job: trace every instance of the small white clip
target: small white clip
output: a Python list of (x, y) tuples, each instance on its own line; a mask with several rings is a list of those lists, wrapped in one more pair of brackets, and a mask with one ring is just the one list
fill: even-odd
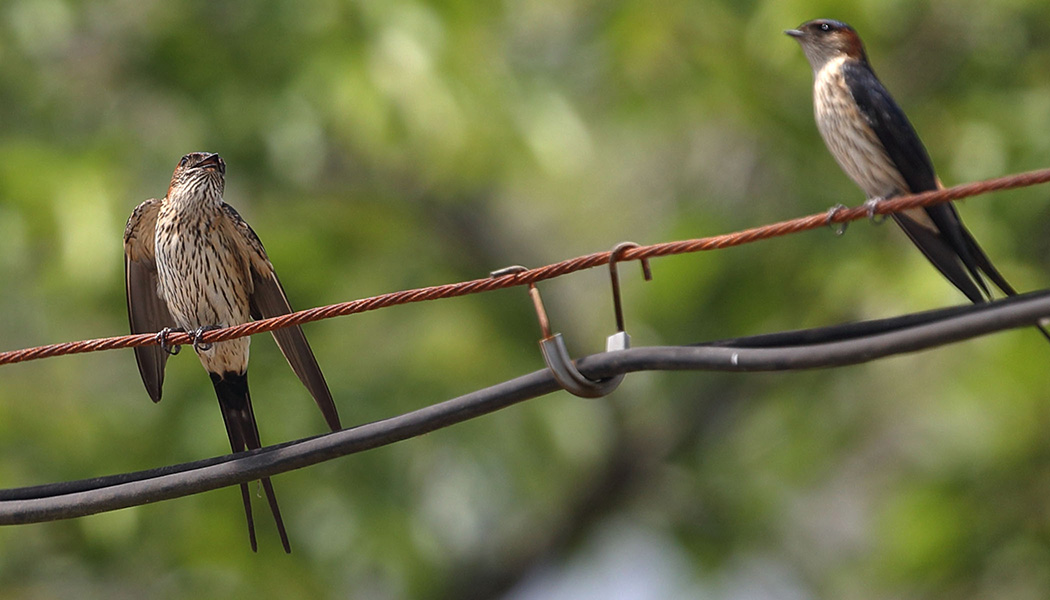
[(606, 348), (606, 352), (610, 352), (629, 349), (630, 347), (630, 336), (624, 331), (620, 331), (615, 333), (607, 338)]

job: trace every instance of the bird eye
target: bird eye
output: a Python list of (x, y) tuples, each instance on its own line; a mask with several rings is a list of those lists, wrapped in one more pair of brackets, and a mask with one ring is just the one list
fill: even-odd
[(824, 32), (827, 32), (832, 30), (832, 26), (828, 23), (821, 23), (819, 26), (820, 30)]
[(179, 166), (182, 167), (186, 166), (186, 165), (188, 161), (188, 156), (183, 156), (179, 163)]

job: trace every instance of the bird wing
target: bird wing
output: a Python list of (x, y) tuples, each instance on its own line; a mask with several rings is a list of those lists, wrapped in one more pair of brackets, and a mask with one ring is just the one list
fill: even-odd
[[(161, 200), (151, 199), (137, 206), (128, 220), (124, 235), (126, 295), (130, 327), (132, 334), (152, 333), (175, 325), (165, 302), (158, 294), (158, 284), (154, 250), (154, 233)], [(134, 349), (140, 374), (147, 391), (154, 402), (159, 402), (161, 398), (165, 366), (168, 353), (159, 346), (141, 346)]]
[(913, 193), (936, 189), (938, 184), (932, 163), (926, 150), (907, 117), (870, 68), (863, 64), (847, 61), (842, 68), (843, 79), (863, 117), (879, 139), (891, 160), (897, 168)]
[[(990, 293), (981, 274), (982, 269), (1006, 294), (1012, 289), (993, 266), (973, 237), (965, 228), (954, 206), (950, 202), (914, 210), (912, 216), (898, 213), (894, 218), (935, 267), (973, 302), (982, 302)], [(860, 63), (847, 62), (843, 66), (844, 81), (866, 122), (878, 137), (891, 161), (901, 174), (910, 189), (906, 192), (917, 193), (941, 188), (929, 156), (919, 137), (903, 111), (868, 66)]]
[(893, 213), (892, 217), (916, 246), (938, 270), (972, 302), (977, 303), (983, 302), (985, 298), (982, 288), (975, 284), (972, 276), (963, 266), (954, 250), (947, 244), (939, 233), (902, 213)]
[[(240, 246), (241, 254), (249, 257), (253, 289), (250, 295), (250, 315), (256, 319), (270, 318), (293, 312), (278, 278), (257, 235), (232, 207), (224, 203), (223, 208), (234, 233), (233, 237)], [(304, 334), (301, 328), (297, 325), (273, 331), (273, 335), (282, 353), (295, 373), (313, 397), (330, 428), (334, 431), (341, 429), (338, 413), (326, 381)]]

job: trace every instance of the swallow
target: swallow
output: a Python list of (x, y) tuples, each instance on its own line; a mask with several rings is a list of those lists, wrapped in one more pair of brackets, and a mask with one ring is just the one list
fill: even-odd
[[(168, 332), (176, 330), (193, 333), (196, 353), (213, 383), (233, 453), (261, 448), (261, 441), (250, 398), (247, 376), (250, 338), (246, 337), (209, 344), (200, 343), (199, 338), (207, 330), (290, 313), (292, 309), (263, 246), (255, 232), (223, 198), (226, 164), (218, 154), (197, 152), (183, 156), (175, 169), (165, 198), (150, 199), (135, 208), (126, 225), (124, 236), (126, 294), (131, 333), (136, 334), (159, 332), (160, 346), (135, 347), (135, 355), (142, 380), (152, 401), (160, 402), (167, 357), (174, 352), (163, 343)], [(300, 326), (272, 331), (281, 352), (314, 399), (330, 429), (341, 430), (338, 412), (319, 366)], [(270, 479), (265, 477), (261, 481), (285, 551), (290, 553), (290, 545)], [(252, 551), (258, 550), (247, 484), (240, 484)]]
[[(814, 110), (816, 123), (827, 147), (839, 165), (867, 196), (867, 205), (872, 215), (878, 202), (895, 196), (942, 189), (927, 151), (906, 115), (877, 77), (870, 64), (860, 37), (850, 25), (836, 20), (817, 19), (783, 32), (798, 41), (812, 68), (814, 76)], [(982, 303), (993, 298), (985, 277), (1006, 295), (1017, 295), (1016, 291), (1000, 273), (962, 222), (953, 203), (944, 203), (895, 213), (891, 217), (933, 265), (973, 303)], [(1050, 339), (1050, 334), (1040, 326), (1043, 335)]]

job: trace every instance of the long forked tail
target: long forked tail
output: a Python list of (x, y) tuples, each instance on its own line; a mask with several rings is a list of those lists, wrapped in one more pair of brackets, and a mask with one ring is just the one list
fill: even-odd
[[(261, 448), (261, 442), (251, 403), (246, 374), (228, 372), (221, 374), (210, 374), (218, 399), (233, 453)], [(267, 476), (261, 480), (272, 513), (285, 551), (291, 553), (290, 545), (271, 481)], [(253, 551), (258, 551), (248, 485), (244, 483), (240, 485), (246, 515), (251, 547)]]
[[(989, 279), (1007, 296), (1013, 296), (1019, 294), (1016, 290), (1005, 278), (991, 262), (980, 246), (967, 229), (963, 227), (964, 238), (972, 256), (981, 272)], [(1042, 323), (1037, 323), (1036, 327), (1045, 338), (1050, 342), (1050, 332)]]

